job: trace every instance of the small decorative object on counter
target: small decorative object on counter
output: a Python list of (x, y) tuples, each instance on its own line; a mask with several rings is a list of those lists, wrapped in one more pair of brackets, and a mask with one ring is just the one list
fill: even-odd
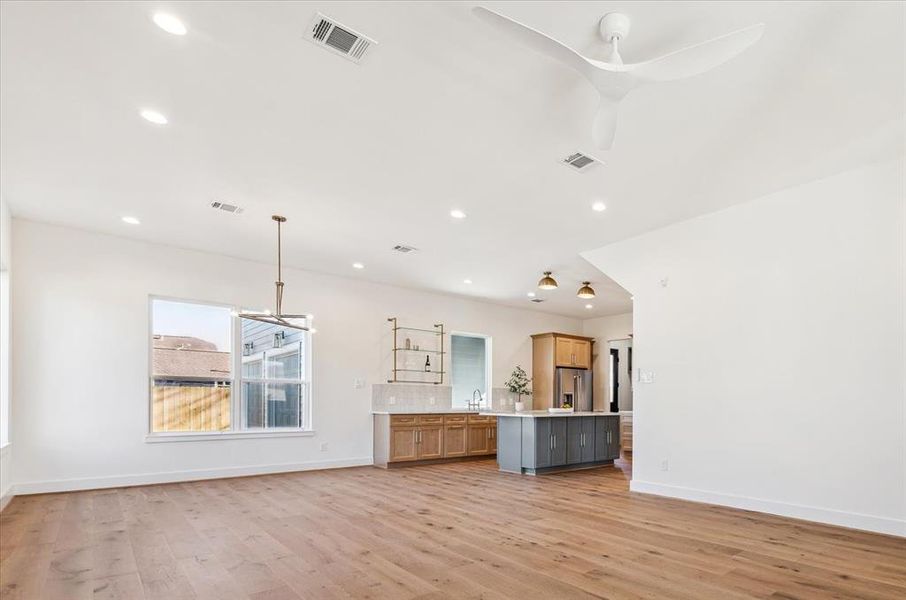
[(407, 337), (405, 340), (405, 348), (406, 350), (410, 350), (411, 348), (411, 339)]
[(430, 355), (426, 355), (425, 372), (431, 372)]
[(529, 388), (530, 379), (528, 378), (526, 373), (518, 364), (505, 384), (509, 392), (517, 395), (517, 401), (515, 404), (515, 411), (523, 411), (525, 408), (525, 404), (522, 400), (522, 395), (530, 395), (533, 393)]

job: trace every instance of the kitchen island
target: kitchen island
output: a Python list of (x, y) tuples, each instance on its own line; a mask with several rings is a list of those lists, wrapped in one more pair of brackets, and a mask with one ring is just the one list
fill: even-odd
[(587, 411), (563, 413), (551, 413), (547, 411), (526, 411), (522, 412), (481, 412), (482, 416), (497, 417), (497, 458), (500, 471), (533, 475), (611, 465), (620, 455), (620, 413)]

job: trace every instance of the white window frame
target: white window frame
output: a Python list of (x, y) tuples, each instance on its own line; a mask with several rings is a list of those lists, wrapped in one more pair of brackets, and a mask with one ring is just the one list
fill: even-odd
[[(243, 354), (239, 309), (233, 305), (218, 302), (149, 294), (148, 305), (148, 342), (147, 373), (148, 391), (145, 403), (146, 443), (203, 441), (210, 440), (294, 437), (308, 437), (316, 435), (312, 425), (312, 336), (310, 331), (304, 331), (304, 339), (283, 348), (270, 349), (288, 353), (293, 347), (304, 343), (304, 377), (299, 380), (270, 379), (266, 382), (302, 384), (303, 390), (300, 400), (301, 427), (261, 428), (247, 429), (242, 404), (242, 364), (246, 358)], [(152, 396), (154, 383), (153, 364), (153, 339), (154, 333), (153, 312), (155, 300), (225, 308), (231, 311), (230, 341), (231, 357), (231, 372), (229, 377), (211, 378), (212, 381), (229, 381), (231, 388), (231, 402), (230, 429), (225, 431), (203, 432), (153, 432)], [(261, 354), (263, 375), (266, 363), (263, 350)]]
[[(449, 371), (450, 375), (449, 379), (452, 393), (453, 379), (453, 366), (455, 359), (453, 355), (453, 344), (452, 340), (453, 336), (465, 337), (480, 338), (485, 340), (485, 377), (487, 389), (485, 396), (484, 407), (489, 410), (493, 405), (492, 399), (493, 393), (493, 386), (492, 375), (493, 369), (492, 336), (484, 334), (459, 331), (450, 331)], [(457, 406), (455, 398), (452, 398), (452, 404), (453, 408), (464, 408), (461, 406)]]
[[(249, 356), (241, 356), (241, 362), (242, 366), (248, 363), (260, 361), (262, 366), (261, 372), (263, 376), (259, 378), (244, 378), (240, 372), (240, 391), (239, 396), (242, 421), (242, 430), (247, 431), (289, 431), (300, 430), (305, 431), (308, 421), (307, 408), (310, 403), (309, 399), (310, 381), (310, 332), (304, 332), (303, 340), (276, 348), (270, 348)], [(275, 427), (249, 428), (247, 421), (247, 413), (242, 406), (241, 385), (246, 382), (265, 384), (265, 395), (263, 400), (266, 408), (267, 402), (267, 384), (278, 384), (301, 385), (301, 397), (300, 414), (301, 426), (297, 428)], [(301, 367), (303, 371), (303, 377), (297, 379), (268, 377), (267, 368), (268, 368), (267, 359), (292, 353), (299, 352), (303, 360)], [(307, 351), (303, 352), (303, 341)], [(265, 423), (267, 419), (265, 415)]]

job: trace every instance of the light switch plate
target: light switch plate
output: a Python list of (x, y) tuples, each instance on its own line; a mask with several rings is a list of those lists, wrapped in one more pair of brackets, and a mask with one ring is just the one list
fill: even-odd
[(639, 382), (645, 384), (650, 384), (654, 383), (654, 379), (655, 375), (653, 371), (646, 371), (639, 369)]
[(391, 405), (395, 405), (396, 403), (396, 397), (394, 396), (390, 396), (389, 399), (389, 404)]
[(365, 381), (362, 379), (358, 379), (358, 378), (354, 380), (354, 389), (361, 389), (365, 387)]

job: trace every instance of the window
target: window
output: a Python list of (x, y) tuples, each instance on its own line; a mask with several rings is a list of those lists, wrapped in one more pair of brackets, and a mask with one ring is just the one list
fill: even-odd
[(308, 429), (306, 400), (310, 384), (308, 379), (310, 338), (307, 332), (239, 318), (233, 307), (167, 299), (151, 298), (152, 340), (150, 433), (199, 433), (264, 432)]
[(450, 336), (451, 344), (451, 357), (452, 407), (457, 408), (466, 408), (471, 400), (475, 391), (479, 390), (483, 399), (482, 407), (491, 407), (489, 383), (491, 366), (490, 361), (490, 338), (480, 335), (455, 333)]
[(242, 398), (244, 425), (247, 429), (294, 428), (305, 428), (303, 407), (306, 388), (305, 374), (305, 338), (307, 332), (249, 320), (242, 320)]

